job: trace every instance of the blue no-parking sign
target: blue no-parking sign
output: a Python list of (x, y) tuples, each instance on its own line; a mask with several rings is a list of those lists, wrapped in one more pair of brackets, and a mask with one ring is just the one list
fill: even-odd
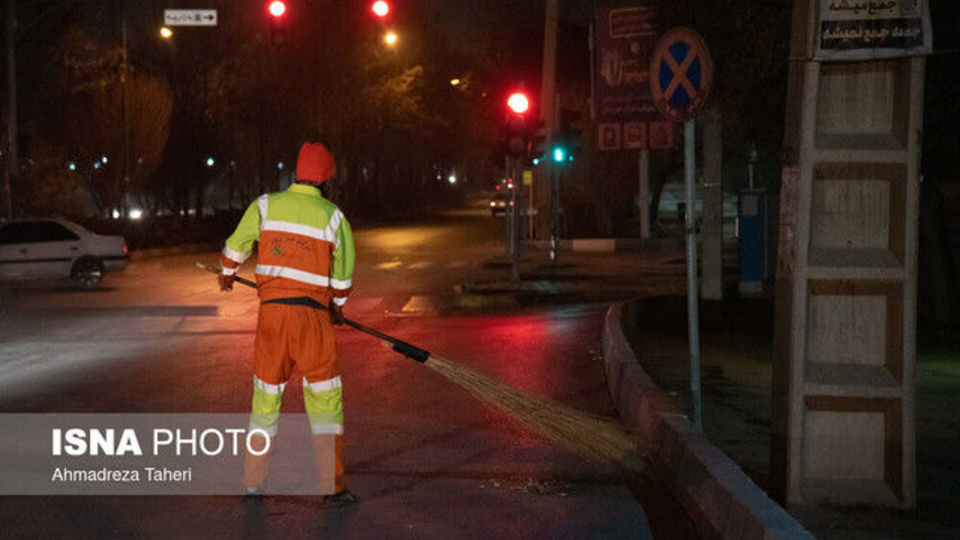
[(713, 67), (711, 57), (704, 41), (696, 32), (688, 28), (678, 27), (665, 33), (652, 55), (650, 69), (650, 85), (655, 104), (664, 117), (675, 122), (683, 122), (691, 118), (699, 107), (705, 102), (711, 88)]

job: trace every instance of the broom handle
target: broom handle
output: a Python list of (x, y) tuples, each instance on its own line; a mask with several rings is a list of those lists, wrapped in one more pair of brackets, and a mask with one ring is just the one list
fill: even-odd
[[(344, 317), (344, 323), (349, 326), (374, 337), (381, 340), (386, 345), (393, 350), (409, 358), (418, 362), (423, 363), (430, 357), (430, 353), (409, 343)], [(215, 274), (220, 274), (220, 269), (213, 265), (201, 263), (199, 261), (194, 264), (199, 268)], [(236, 275), (233, 280), (250, 288), (256, 288), (256, 284), (252, 281)], [(325, 310), (329, 311), (329, 309), (318, 301), (315, 306), (306, 306), (316, 309)]]

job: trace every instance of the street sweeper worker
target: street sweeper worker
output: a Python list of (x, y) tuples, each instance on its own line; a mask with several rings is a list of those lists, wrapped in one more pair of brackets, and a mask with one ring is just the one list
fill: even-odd
[[(336, 171), (333, 156), (321, 143), (305, 142), (300, 149), (296, 169), (296, 182), (285, 191), (262, 195), (248, 207), (235, 231), (227, 240), (221, 256), (221, 272), (218, 277), (221, 290), (230, 292), (238, 268), (252, 253), (254, 242), (259, 243), (255, 273), (260, 304), (254, 348), (255, 364), (250, 430), (258, 429), (270, 436), (270, 441), (260, 434), (258, 453), (268, 441), (273, 449), (283, 393), (294, 366), (302, 373), (305, 409), (311, 425), (313, 450), (320, 478), (320, 488), (327, 502), (342, 504), (356, 500), (343, 484), (343, 413), (341, 379), (335, 348), (333, 325), (343, 325), (342, 309), (352, 288), (355, 252), (351, 227), (339, 208), (321, 195), (319, 185), (333, 177)], [(243, 483), (246, 494), (262, 494), (267, 477), (270, 451), (259, 457), (249, 452), (245, 456)]]

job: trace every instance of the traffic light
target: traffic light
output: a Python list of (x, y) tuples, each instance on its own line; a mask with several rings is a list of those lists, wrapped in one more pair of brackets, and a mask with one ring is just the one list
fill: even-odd
[(521, 92), (515, 92), (510, 95), (507, 101), (507, 105), (514, 114), (521, 115), (525, 114), (529, 109), (529, 100), (525, 93)]
[(273, 45), (280, 46), (286, 44), (286, 24), (287, 4), (282, 0), (273, 0), (267, 4), (267, 12), (270, 17), (271, 25), (271, 41)]
[(546, 156), (546, 128), (543, 120), (538, 120), (536, 123), (532, 133), (530, 144), (530, 155), (533, 165), (538, 165), (541, 159)]
[[(558, 134), (554, 147), (554, 161), (572, 161), (574, 157), (579, 155), (581, 151), (581, 145), (582, 129), (580, 120), (581, 115), (580, 111), (565, 109), (561, 108), (560, 113)], [(557, 160), (557, 148), (561, 151), (563, 155), (562, 159)]]
[(281, 0), (274, 0), (269, 3), (267, 7), (268, 12), (273, 18), (278, 19), (282, 18), (286, 13), (287, 8), (285, 3)]
[(509, 111), (507, 119), (505, 143), (507, 154), (517, 157), (527, 157), (530, 143), (529, 122), (528, 113), (530, 109), (530, 101), (525, 92), (517, 91), (510, 94), (506, 102)]
[(375, 16), (381, 19), (385, 19), (389, 14), (391, 10), (390, 5), (387, 1), (383, 0), (376, 0), (371, 6), (371, 10)]

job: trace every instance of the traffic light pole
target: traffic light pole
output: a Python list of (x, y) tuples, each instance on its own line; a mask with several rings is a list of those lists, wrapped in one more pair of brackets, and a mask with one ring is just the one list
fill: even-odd
[(520, 235), (521, 223), (520, 215), (521, 209), (521, 195), (522, 183), (520, 161), (517, 157), (512, 159), (511, 175), (514, 187), (511, 196), (512, 205), (510, 209), (511, 221), (510, 231), (513, 241), (511, 278), (515, 281), (519, 280), (520, 276), (521, 234)]
[(18, 152), (18, 139), (16, 80), (16, 30), (17, 26), (16, 15), (16, 0), (6, 0), (5, 4), (6, 12), (5, 37), (7, 98), (5, 105), (5, 119), (6, 127), (4, 152), (6, 152), (3, 175), (3, 191), (4, 199), (3, 218), (9, 219), (13, 217), (12, 191), (11, 186), (15, 181), (19, 173)]
[(510, 195), (510, 201), (507, 211), (504, 226), (506, 238), (505, 237), (506, 258), (511, 262), (511, 279), (517, 281), (520, 277), (519, 268), (521, 251), (520, 244), (520, 200), (518, 178), (520, 160), (508, 154), (505, 158), (505, 176), (512, 187)]
[(550, 191), (551, 199), (550, 203), (551, 213), (551, 234), (550, 241), (551, 249), (550, 254), (551, 264), (556, 264), (558, 258), (560, 237), (560, 227), (559, 182), (559, 177), (560, 171), (558, 166), (552, 166), (549, 168), (550, 174)]
[[(506, 210), (504, 223), (505, 241), (505, 259), (512, 260), (514, 250), (513, 247), (514, 238), (512, 230), (513, 216), (512, 208), (508, 206)], [(511, 161), (513, 160), (509, 154), (505, 156), (504, 169), (504, 176), (508, 182), (508, 187), (512, 180)], [(512, 202), (512, 193), (511, 200)]]

